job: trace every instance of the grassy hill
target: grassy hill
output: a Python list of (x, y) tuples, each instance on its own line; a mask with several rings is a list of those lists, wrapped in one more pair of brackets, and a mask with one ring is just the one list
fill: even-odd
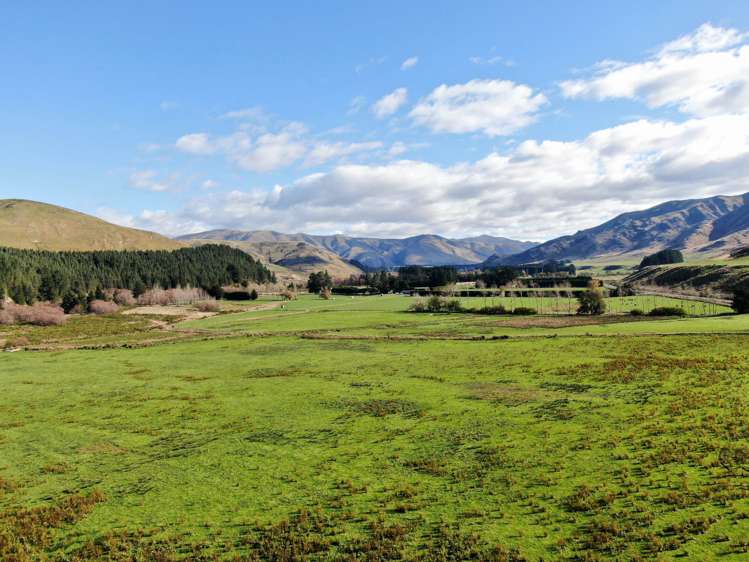
[(97, 218), (68, 209), (48, 204), (25, 200), (9, 199), (0, 201), (0, 246), (28, 249), (39, 249), (56, 251), (71, 250), (161, 250), (178, 249), (187, 245), (155, 233), (118, 226)]

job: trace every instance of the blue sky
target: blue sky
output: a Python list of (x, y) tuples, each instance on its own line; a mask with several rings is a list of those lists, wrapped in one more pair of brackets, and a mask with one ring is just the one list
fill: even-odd
[(48, 2), (4, 4), (0, 21), (0, 196), (40, 200), (92, 213), (120, 223), (174, 234), (214, 227), (401, 236), (424, 232), (458, 236), (486, 233), (541, 240), (593, 225), (616, 214), (669, 199), (748, 191), (749, 47), (749, 5), (745, 2), (339, 2)]

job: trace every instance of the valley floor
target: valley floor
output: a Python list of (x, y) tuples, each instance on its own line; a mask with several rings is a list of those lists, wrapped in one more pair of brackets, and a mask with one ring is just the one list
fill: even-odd
[(119, 315), (71, 320), (65, 327), (3, 329), (0, 339), (24, 338), (26, 351), (0, 354), (0, 560), (389, 560), (636, 560), (640, 559), (747, 560), (749, 546), (749, 316), (716, 316), (659, 320), (618, 316), (587, 318), (561, 316), (513, 317), (405, 313), (410, 298), (393, 296), (323, 299), (309, 297), (285, 304), (258, 303), (232, 313), (184, 321), (172, 315)]

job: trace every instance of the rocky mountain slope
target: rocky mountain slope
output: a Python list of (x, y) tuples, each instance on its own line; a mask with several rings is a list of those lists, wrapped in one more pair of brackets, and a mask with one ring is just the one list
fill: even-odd
[(509, 257), (498, 255), (487, 260), (487, 264), (517, 264), (559, 259), (586, 259), (606, 256), (638, 258), (665, 248), (679, 249), (686, 253), (713, 257), (726, 256), (733, 250), (749, 243), (749, 194), (733, 196), (717, 196), (709, 198), (668, 202), (645, 210), (622, 214), (596, 227), (580, 231), (573, 235), (560, 237)]

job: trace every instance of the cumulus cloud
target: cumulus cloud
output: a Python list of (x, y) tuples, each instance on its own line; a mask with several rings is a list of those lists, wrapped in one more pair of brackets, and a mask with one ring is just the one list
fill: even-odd
[(402, 64), (401, 65), (401, 70), (407, 70), (416, 66), (417, 65), (419, 61), (419, 57), (415, 56), (413, 56), (404, 60)]
[(691, 119), (684, 122), (641, 120), (597, 131), (578, 141), (524, 141), (506, 152), (493, 152), (478, 160), (445, 167), (417, 160), (399, 160), (380, 165), (345, 164), (337, 166), (327, 172), (310, 174), (269, 191), (261, 189), (209, 195), (191, 202), (181, 212), (135, 219), (137, 225), (175, 234), (187, 223), (203, 227), (270, 228), (282, 231), (337, 232), (376, 235), (402, 235), (431, 232), (454, 236), (487, 233), (530, 239), (545, 239), (595, 225), (619, 213), (676, 198), (700, 197), (722, 193), (737, 193), (749, 190), (749, 116), (726, 115)]
[[(237, 190), (228, 193), (206, 190), (175, 213), (155, 210), (119, 217), (119, 223), (175, 234), (218, 227), (397, 236), (429, 232), (453, 236), (487, 233), (527, 239), (545, 239), (593, 226), (618, 214), (669, 200), (749, 192), (749, 43), (746, 33), (705, 24), (694, 32), (658, 47), (642, 62), (601, 61), (589, 76), (561, 83), (567, 97), (641, 99), (652, 107), (676, 107), (682, 112), (681, 121), (645, 118), (598, 130), (576, 140), (530, 140), (510, 145), (472, 161), (447, 166), (403, 157), (414, 144), (370, 142), (334, 142), (313, 136), (299, 123), (251, 134), (244, 128), (224, 137), (195, 132), (177, 139), (176, 148), (192, 155), (222, 155), (247, 170), (269, 170), (296, 162), (306, 167), (336, 162), (330, 170), (312, 172), (273, 188)], [(414, 123), (438, 132), (481, 133), (489, 137), (508, 135), (533, 122), (547, 102), (545, 96), (528, 86), (504, 80), (475, 80), (462, 84), (440, 86), (415, 104), (409, 114)], [(132, 173), (131, 186), (158, 191), (169, 189), (171, 183), (150, 170)], [(399, 89), (378, 101), (372, 109), (382, 102), (382, 118), (395, 113), (406, 101), (408, 92), (403, 87), (401, 97), (384, 102)]]
[(408, 95), (407, 89), (402, 87), (397, 89), (378, 100), (372, 107), (372, 111), (377, 118), (381, 119), (389, 116), (393, 114), (402, 106), (406, 103)]
[(211, 141), (206, 133), (194, 133), (181, 136), (176, 142), (176, 148), (184, 152), (193, 154), (206, 155), (216, 152), (217, 148)]
[(289, 165), (300, 159), (306, 151), (306, 144), (300, 137), (301, 131), (285, 130), (278, 133), (267, 133), (259, 136), (248, 150), (238, 150), (231, 153), (232, 157), (241, 168), (253, 171), (266, 172), (278, 169)]
[(96, 210), (95, 215), (104, 220), (112, 223), (131, 228), (138, 228), (174, 236), (187, 233), (194, 233), (206, 230), (206, 226), (203, 222), (192, 220), (183, 213), (175, 213), (164, 210), (144, 210), (137, 214), (124, 213), (115, 209), (105, 207), (101, 207)]
[(436, 132), (461, 133), (481, 132), (490, 137), (510, 135), (535, 121), (538, 112), (548, 101), (543, 94), (534, 92), (532, 88), (506, 80), (473, 80), (464, 84), (448, 85), (443, 84), (435, 89), (427, 96), (419, 101), (409, 114), (415, 123), (425, 126)]
[(706, 116), (747, 112), (749, 106), (749, 36), (736, 30), (716, 27), (708, 23), (703, 25), (694, 32), (663, 45), (653, 56), (643, 61), (631, 63), (607, 60), (598, 63), (592, 75), (585, 78), (560, 82), (562, 93), (568, 98), (585, 98), (599, 100), (622, 98), (642, 100), (651, 108), (674, 106), (684, 113), (696, 116)]
[(244, 170), (258, 172), (269, 172), (286, 167), (301, 161), (305, 167), (314, 166), (355, 154), (363, 154), (380, 149), (382, 145), (381, 141), (358, 142), (328, 142), (312, 137), (302, 123), (289, 123), (276, 132), (266, 132), (253, 136), (242, 130), (229, 135), (213, 137), (206, 133), (194, 133), (182, 136), (176, 142), (176, 148), (186, 153), (199, 155), (222, 154), (229, 160)]

